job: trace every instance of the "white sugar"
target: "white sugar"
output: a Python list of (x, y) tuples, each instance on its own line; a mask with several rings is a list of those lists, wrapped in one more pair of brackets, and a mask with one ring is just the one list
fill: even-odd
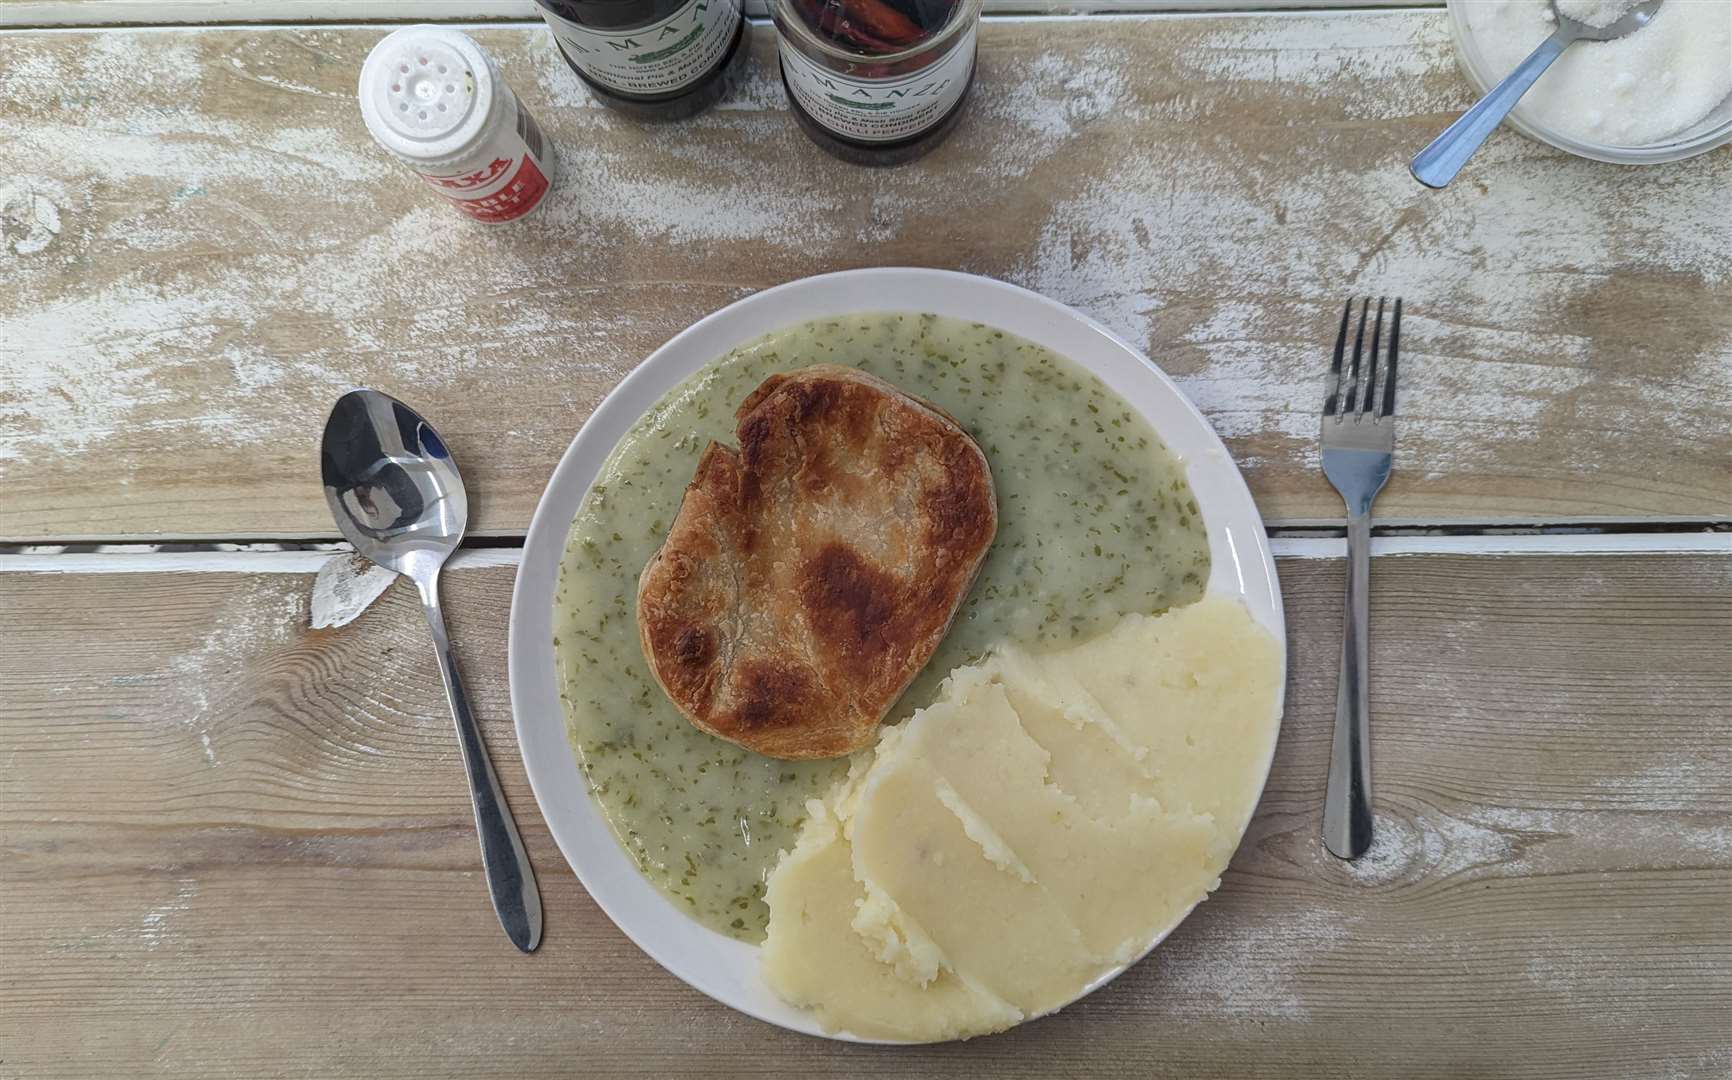
[(1558, 12), (1567, 17), (1597, 28), (1609, 27), (1630, 12), (1639, 0), (1555, 0)]
[[(1569, 47), (1525, 95), (1516, 113), (1576, 139), (1622, 147), (1659, 144), (1697, 124), (1732, 93), (1732, 0), (1673, 0), (1660, 6), (1649, 24), (1611, 41), (1583, 41)], [(1478, 0), (1465, 6), (1466, 21), (1491, 77), (1500, 79), (1556, 30), (1548, 0)], [(1559, 0), (1559, 11), (1595, 26), (1609, 26), (1629, 10), (1633, 0)]]

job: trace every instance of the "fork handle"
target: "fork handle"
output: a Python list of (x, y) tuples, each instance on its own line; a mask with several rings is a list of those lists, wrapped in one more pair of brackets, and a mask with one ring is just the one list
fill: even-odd
[(1348, 568), (1344, 616), (1344, 629), (1331, 760), (1324, 811), (1324, 840), (1329, 852), (1342, 859), (1355, 859), (1369, 849), (1373, 833), (1371, 794), (1368, 671), (1368, 614), (1370, 523), (1369, 506), (1352, 510), (1347, 525)]

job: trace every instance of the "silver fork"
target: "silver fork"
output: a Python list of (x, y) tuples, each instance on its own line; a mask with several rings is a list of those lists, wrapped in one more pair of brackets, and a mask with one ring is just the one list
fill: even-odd
[(1369, 297), (1360, 304), (1349, 370), (1343, 368), (1354, 304), (1350, 298), (1343, 313), (1328, 380), (1321, 426), (1321, 456), (1324, 473), (1346, 503), (1349, 565), (1345, 601), (1344, 629), (1331, 762), (1325, 800), (1323, 832), (1327, 849), (1338, 858), (1355, 859), (1371, 846), (1373, 830), (1369, 741), (1368, 628), (1370, 518), (1373, 501), (1389, 477), (1393, 450), (1396, 379), (1402, 300), (1396, 297), (1388, 332), (1387, 359), (1379, 393), (1379, 355), (1383, 336), (1386, 299), (1379, 297), (1368, 355), (1364, 349)]

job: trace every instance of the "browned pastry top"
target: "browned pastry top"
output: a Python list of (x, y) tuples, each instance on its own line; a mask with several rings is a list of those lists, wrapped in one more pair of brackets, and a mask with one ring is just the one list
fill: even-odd
[(637, 596), (640, 637), (650, 669), (676, 706), (700, 729), (767, 755), (788, 758), (836, 757), (870, 745), (883, 716), (931, 657), (972, 584), (997, 529), (996, 501), (985, 455), (949, 415), (871, 375), (834, 365), (818, 365), (766, 379), (737, 411), (739, 451), (711, 442), (704, 452), (664, 544), (644, 569)]

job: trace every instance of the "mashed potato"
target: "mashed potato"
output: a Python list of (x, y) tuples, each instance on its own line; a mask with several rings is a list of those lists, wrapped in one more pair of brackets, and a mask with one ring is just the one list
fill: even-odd
[(773, 990), (792, 1003), (813, 1008), (826, 1028), (886, 1039), (939, 1040), (997, 1031), (1067, 1003), (1092, 982), (1137, 956), (1215, 887), (1253, 811), (1276, 733), (1280, 646), (1237, 601), (1211, 598), (1157, 617), (1130, 615), (1105, 636), (1062, 652), (1036, 655), (1012, 649), (953, 672), (938, 700), (900, 727), (887, 730), (872, 756), (822, 800), (814, 800), (795, 849), (785, 854), (768, 882), (769, 932), (762, 953), (763, 974)]

